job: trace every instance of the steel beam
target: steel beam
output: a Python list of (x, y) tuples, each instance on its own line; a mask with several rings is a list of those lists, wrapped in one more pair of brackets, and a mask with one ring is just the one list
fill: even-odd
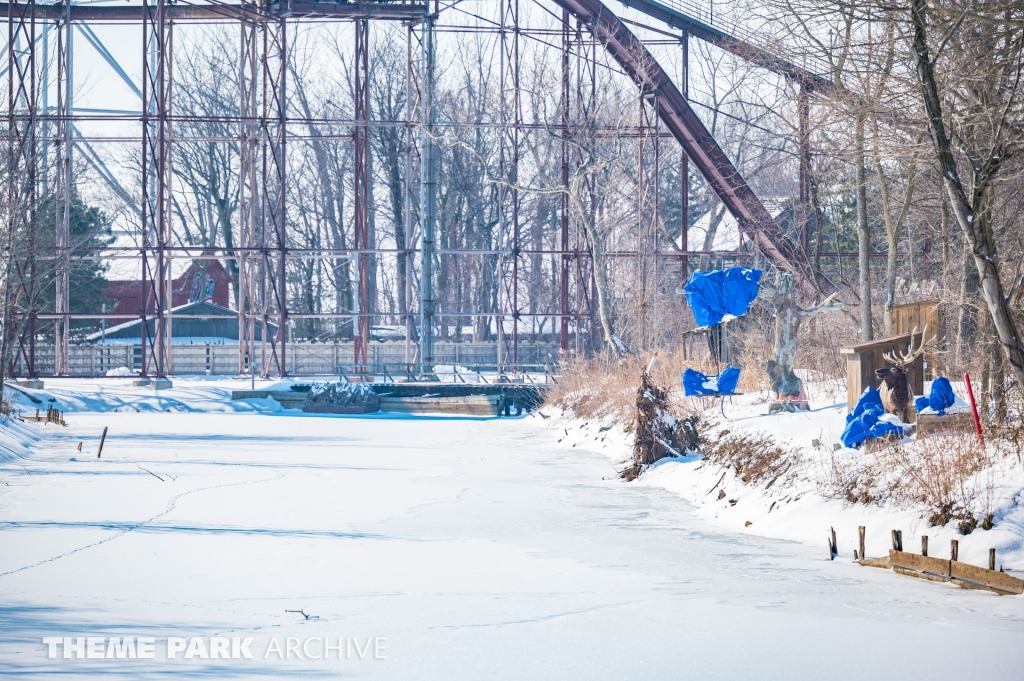
[[(73, 189), (73, 129), (68, 115), (72, 109), (74, 96), (73, 47), (73, 27), (69, 18), (68, 5), (64, 5), (64, 17), (57, 27), (57, 68), (58, 116), (55, 148), (56, 152), (55, 215), (55, 244), (59, 261), (55, 274), (55, 310), (58, 314), (70, 312), (70, 283), (68, 253), (70, 238), (70, 208)], [(55, 355), (54, 374), (62, 375), (68, 372), (67, 359), (69, 352), (69, 322), (59, 320), (55, 325)]]
[(142, 376), (148, 375), (150, 357), (146, 356), (147, 340), (151, 344), (153, 368), (158, 379), (165, 376), (170, 352), (166, 314), (170, 307), (168, 294), (170, 275), (165, 249), (170, 239), (170, 125), (169, 121), (172, 51), (172, 25), (166, 14), (167, 0), (145, 0), (143, 21), (142, 154), (142, 243), (143, 307), (139, 315), (149, 314), (150, 299), (156, 316), (153, 339), (146, 338), (148, 327), (143, 324), (140, 332), (142, 347)]
[[(13, 306), (28, 308), (31, 320), (34, 304), (34, 243), (29, 243), (28, 263), (21, 263), (16, 257), (18, 241), (24, 236), (31, 240), (34, 236), (36, 192), (36, 151), (35, 128), (37, 116), (37, 92), (35, 51), (36, 33), (35, 2), (13, 3), (7, 8), (8, 102), (7, 120), (8, 164), (7, 223), (4, 238), (5, 280), (2, 339), (0, 343), (0, 386), (9, 372), (13, 371), (14, 358), (13, 351), (18, 317), (13, 310)], [(20, 293), (14, 293), (16, 271), (20, 280)]]
[[(369, 22), (361, 19), (355, 22), (354, 63), (353, 75), (354, 113), (356, 124), (353, 128), (354, 245), (357, 250), (373, 248), (369, 241), (369, 214), (371, 197), (369, 168), (370, 159), (369, 129), (366, 124), (369, 118), (369, 79), (368, 52)], [(357, 288), (358, 312), (363, 313), (371, 312), (370, 285), (370, 253), (362, 252), (357, 254)], [(358, 318), (353, 346), (354, 364), (361, 365), (368, 363), (368, 347), (370, 340), (370, 318), (364, 315)]]
[[(351, 20), (356, 19), (406, 21), (417, 20), (429, 10), (426, 2), (398, 2), (388, 3), (356, 0), (349, 2), (294, 2), (274, 3), (263, 9), (252, 3), (175, 4), (166, 6), (165, 18), (175, 23), (191, 22), (202, 23), (221, 21), (237, 21), (246, 17), (259, 16), (267, 20), (286, 18), (295, 22), (305, 18)], [(74, 22), (111, 23), (141, 23), (145, 18), (144, 5), (121, 6), (100, 6), (84, 4), (71, 5), (70, 18)], [(37, 19), (48, 20), (60, 20), (66, 16), (65, 4), (38, 4), (35, 11)], [(0, 13), (7, 14), (9, 7), (30, 3), (0, 3)]]
[(553, 0), (587, 25), (621, 67), (644, 91), (657, 94), (659, 116), (718, 197), (736, 219), (742, 232), (746, 233), (776, 265), (795, 274), (801, 279), (829, 293), (836, 289), (825, 277), (813, 274), (804, 255), (788, 238), (764, 207), (684, 97), (649, 51), (600, 0)]
[(261, 260), (253, 255), (256, 244), (256, 227), (260, 205), (260, 186), (257, 182), (258, 143), (260, 135), (258, 97), (262, 61), (258, 55), (261, 21), (255, 16), (250, 16), (240, 22), (239, 78), (240, 84), (239, 115), (239, 248), (236, 252), (238, 276), (236, 303), (239, 314), (239, 344), (238, 373), (255, 375), (256, 369), (254, 336), (256, 313), (261, 307), (256, 295), (255, 282), (258, 275)]
[[(559, 280), (560, 286), (559, 309), (560, 314), (559, 343), (560, 351), (567, 353), (569, 349), (569, 326), (571, 319), (569, 303), (571, 256), (563, 253), (560, 257), (560, 269)], [(561, 121), (563, 129), (569, 128), (570, 84), (570, 21), (568, 12), (563, 9), (562, 17), (561, 70)], [(568, 193), (569, 185), (569, 149), (567, 141), (563, 139), (560, 144), (561, 164), (561, 184), (563, 191), (560, 197), (560, 248), (564, 251), (569, 250), (569, 224), (570, 202)]]
[(805, 87), (826, 93), (834, 93), (834, 86), (831, 81), (769, 51), (713, 25), (713, 21), (706, 23), (686, 13), (681, 5), (677, 7), (672, 6), (672, 0), (661, 2), (654, 0), (618, 0), (625, 6), (630, 7), (659, 20), (690, 35), (715, 45), (750, 62), (801, 83)]
[(434, 16), (425, 14), (421, 20), (421, 124), (420, 209), (421, 231), (420, 314), (421, 331), (420, 338), (420, 369), (422, 374), (433, 372), (434, 350), (435, 297), (433, 283), (433, 266), (436, 226), (437, 180), (437, 153), (435, 140), (436, 108), (434, 97), (435, 59)]
[[(269, 281), (278, 324), (277, 334), (271, 346), (280, 377), (287, 376), (287, 335), (288, 315), (286, 269), (288, 244), (286, 215), (287, 163), (286, 151), (287, 63), (287, 21), (282, 17), (266, 21), (264, 27), (263, 60), (265, 64), (263, 101), (264, 129), (264, 220), (263, 227), (273, 239), (273, 246), (266, 240), (267, 249), (264, 256), (266, 276)], [(265, 375), (269, 370), (268, 364), (264, 369)]]

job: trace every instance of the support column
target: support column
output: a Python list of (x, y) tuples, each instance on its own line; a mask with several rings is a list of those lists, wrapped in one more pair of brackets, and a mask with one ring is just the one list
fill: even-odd
[(404, 359), (406, 373), (413, 361), (413, 349), (412, 345), (415, 323), (412, 311), (412, 275), (414, 271), (414, 264), (412, 248), (413, 202), (413, 173), (415, 148), (412, 123), (419, 109), (418, 88), (414, 88), (413, 83), (416, 73), (413, 60), (414, 26), (406, 25), (407, 52), (406, 56), (405, 109), (404, 142), (405, 146), (405, 185), (403, 195), (403, 231), (404, 239), (395, 245), (401, 249), (398, 260), (400, 272), (404, 272), (404, 276), (399, 276), (399, 285), (403, 287), (400, 298), (402, 302), (400, 312), (405, 329)]
[[(501, 122), (499, 160), (499, 177), (507, 183), (499, 186), (499, 229), (500, 237), (498, 274), (499, 279), (498, 341), (497, 345), (499, 371), (507, 366), (516, 372), (518, 361), (518, 331), (520, 314), (518, 296), (519, 284), (520, 228), (518, 216), (519, 200), (517, 185), (518, 181), (519, 140), (522, 117), (521, 112), (519, 60), (519, 0), (501, 0), (501, 23), (499, 28), (500, 56)], [(512, 317), (512, 332), (505, 338), (504, 325), (505, 317)]]
[[(263, 162), (264, 215), (264, 229), (272, 234), (273, 244), (265, 241), (264, 259), (267, 282), (270, 288), (270, 296), (275, 308), (278, 327), (272, 350), (280, 377), (287, 376), (287, 332), (288, 320), (286, 274), (287, 240), (286, 215), (286, 147), (287, 23), (284, 17), (270, 19), (264, 25), (264, 130), (265, 154)], [(269, 373), (269, 365), (264, 367), (264, 376)]]
[(435, 56), (434, 15), (424, 15), (421, 25), (421, 92), (421, 164), (420, 168), (421, 184), (420, 202), (421, 228), (420, 318), (421, 324), (420, 351), (420, 372), (424, 374), (433, 372), (434, 354), (434, 324), (435, 302), (433, 286), (433, 265), (436, 225), (436, 150), (434, 138), (436, 121), (434, 94)]
[(369, 216), (370, 200), (369, 177), (370, 150), (368, 121), (369, 117), (368, 20), (360, 19), (354, 23), (355, 34), (354, 75), (354, 117), (356, 124), (353, 129), (354, 163), (353, 183), (354, 187), (354, 246), (356, 250), (358, 285), (357, 323), (354, 341), (354, 362), (357, 366), (369, 363), (367, 354), (370, 335), (370, 289)]
[(240, 79), (239, 174), (239, 248), (236, 252), (238, 276), (236, 305), (239, 317), (238, 375), (256, 371), (255, 350), (255, 314), (260, 307), (254, 296), (255, 292), (253, 285), (259, 260), (252, 252), (256, 244), (255, 233), (260, 205), (257, 177), (258, 143), (260, 132), (258, 101), (261, 63), (257, 52), (260, 41), (260, 20), (255, 15), (244, 17), (240, 25), (241, 29), (239, 73)]
[[(142, 375), (147, 375), (149, 362), (146, 356), (148, 330), (149, 300), (153, 300), (154, 328), (152, 343), (153, 367), (157, 378), (165, 377), (167, 356), (166, 311), (168, 306), (166, 282), (168, 275), (165, 250), (169, 239), (169, 211), (168, 160), (169, 154), (168, 105), (169, 76), (168, 65), (171, 60), (170, 24), (166, 16), (166, 0), (146, 0), (143, 6), (143, 66), (142, 157), (143, 307), (141, 311)], [(150, 257), (154, 264), (151, 272), (148, 266)]]
[[(563, 191), (560, 197), (560, 269), (560, 328), (559, 343), (560, 351), (566, 353), (569, 349), (569, 328), (570, 316), (569, 301), (571, 257), (568, 253), (569, 247), (569, 219), (570, 201), (567, 192), (569, 185), (569, 150), (567, 142), (563, 141), (560, 146), (561, 160), (561, 183)], [(561, 79), (561, 113), (562, 135), (566, 137), (569, 133), (570, 77), (570, 34), (569, 15), (567, 10), (562, 11)]]
[[(34, 226), (36, 166), (35, 147), (35, 126), (37, 115), (37, 99), (35, 45), (36, 28), (35, 19), (35, 2), (12, 2), (8, 4), (8, 100), (7, 107), (9, 176), (7, 223), (3, 246), (5, 259), (5, 284), (2, 338), (0, 342), (0, 386), (13, 369), (13, 348), (17, 326), (25, 321), (16, 319), (14, 307), (30, 308), (33, 302), (25, 294), (34, 288), (32, 260), (34, 256), (30, 247), (28, 255), (30, 262), (24, 266), (15, 259), (16, 243), (24, 232), (30, 236)], [(20, 295), (14, 292), (16, 271), (20, 280)]]
[(68, 374), (69, 335), (70, 289), (69, 272), (70, 266), (68, 249), (70, 240), (70, 209), (73, 186), (73, 130), (71, 120), (74, 96), (73, 49), (73, 26), (71, 22), (71, 10), (69, 3), (64, 6), (65, 14), (58, 30), (57, 64), (58, 68), (57, 88), (58, 94), (57, 112), (58, 120), (55, 147), (56, 152), (55, 213), (56, 218), (55, 237), (57, 264), (55, 275), (55, 312), (59, 315), (55, 322), (55, 347), (54, 374), (59, 376)]

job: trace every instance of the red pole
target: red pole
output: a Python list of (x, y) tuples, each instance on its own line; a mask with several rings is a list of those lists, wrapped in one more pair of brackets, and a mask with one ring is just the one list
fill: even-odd
[(976, 429), (982, 448), (985, 446), (984, 438), (977, 407), (969, 374), (964, 374), (965, 381)]

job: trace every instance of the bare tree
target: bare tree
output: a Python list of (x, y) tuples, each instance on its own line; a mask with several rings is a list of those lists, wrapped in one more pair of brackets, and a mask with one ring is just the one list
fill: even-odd
[[(1021, 78), (1024, 65), (1024, 32), (1020, 8), (993, 7), (990, 11), (977, 11), (975, 5), (937, 4), (936, 11), (940, 19), (937, 27), (943, 33), (933, 58), (931, 48), (929, 14), (926, 0), (911, 0), (910, 17), (913, 26), (912, 53), (928, 118), (928, 129), (954, 216), (970, 248), (992, 324), (1018, 384), (1024, 390), (1024, 347), (1002, 282), (992, 212), (996, 177), (1008, 156), (1021, 145)], [(949, 74), (940, 79), (936, 73), (937, 62), (945, 55)], [(966, 168), (966, 183), (963, 179), (962, 168)], [(953, 129), (952, 140), (947, 130)]]

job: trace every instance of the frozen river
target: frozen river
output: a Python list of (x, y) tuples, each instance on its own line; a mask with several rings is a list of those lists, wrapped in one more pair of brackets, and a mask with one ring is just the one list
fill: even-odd
[[(664, 490), (617, 481), (607, 457), (596, 452), (555, 446), (556, 434), (538, 418), (498, 419), (290, 416), (279, 414), (81, 413), (27, 459), (0, 467), (0, 676), (88, 675), (133, 678), (174, 674), (219, 678), (292, 675), (405, 679), (735, 679), (905, 678), (1014, 679), (1024, 678), (1024, 599), (964, 591), (827, 559), (824, 519), (820, 547), (725, 532), (700, 520), (686, 502)], [(154, 638), (154, 659), (89, 659), (89, 637), (104, 656), (113, 637)], [(248, 639), (251, 658), (207, 659), (213, 638)], [(187, 640), (193, 654), (167, 659), (168, 638)], [(94, 457), (101, 427), (111, 427), (101, 460)], [(321, 659), (324, 638), (343, 650)], [(76, 639), (83, 636), (84, 659), (77, 658)], [(59, 637), (61, 644), (43, 645), (43, 637)]]

